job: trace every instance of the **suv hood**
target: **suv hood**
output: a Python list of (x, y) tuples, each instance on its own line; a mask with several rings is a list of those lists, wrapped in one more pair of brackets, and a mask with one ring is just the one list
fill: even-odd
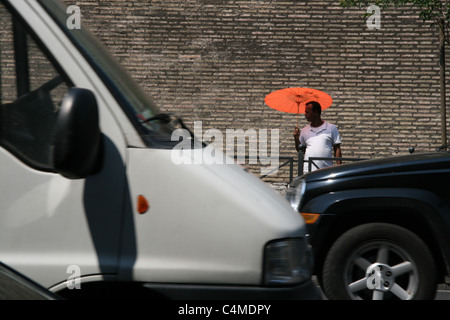
[(391, 157), (367, 160), (363, 160), (319, 170), (306, 174), (303, 176), (307, 182), (323, 180), (344, 178), (356, 176), (363, 176), (388, 173), (413, 171), (432, 170), (444, 168), (450, 168), (450, 153), (444, 152), (435, 152), (431, 153), (428, 153)]

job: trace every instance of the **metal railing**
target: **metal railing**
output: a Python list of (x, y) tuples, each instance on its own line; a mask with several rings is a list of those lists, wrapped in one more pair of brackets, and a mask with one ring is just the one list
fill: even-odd
[[(276, 172), (283, 167), (284, 167), (289, 164), (289, 179), (290, 183), (293, 180), (294, 176), (294, 163), (299, 161), (292, 156), (291, 157), (285, 156), (281, 156), (277, 158), (284, 162), (264, 175), (260, 175), (259, 178), (263, 179), (269, 176), (273, 173)], [(266, 157), (260, 158), (246, 156), (244, 157), (239, 156), (241, 157), (234, 157), (235, 160), (237, 160), (251, 163), (256, 164), (258, 160), (273, 160), (272, 158)]]
[[(279, 160), (285, 161), (280, 164), (280, 165), (264, 175), (258, 176), (263, 179), (269, 176), (274, 172), (278, 172), (278, 170), (289, 164), (289, 183), (291, 183), (294, 178), (294, 164), (297, 163), (297, 176), (303, 175), (304, 171), (304, 166), (305, 162), (308, 163), (308, 172), (310, 172), (314, 165), (315, 169), (320, 169), (319, 168), (315, 161), (323, 161), (330, 160), (334, 162), (339, 161), (344, 162), (346, 161), (351, 162), (365, 160), (366, 158), (341, 157), (337, 158), (333, 157), (311, 157), (304, 161), (304, 152), (299, 150), (297, 157), (293, 156), (280, 156)], [(450, 146), (450, 144), (446, 145), (442, 145), (434, 149), (437, 151), (446, 151)], [(259, 158), (245, 156), (244, 158), (241, 157), (238, 159), (246, 161), (249, 160), (257, 161)], [(414, 147), (409, 147), (409, 153), (412, 154), (416, 151)], [(273, 160), (270, 158), (263, 158), (267, 160)]]
[[(319, 168), (314, 161), (324, 160), (339, 161), (356, 161), (365, 160), (362, 158), (350, 158), (342, 157), (338, 158), (318, 157), (311, 157), (304, 161), (304, 152), (300, 151), (297, 157), (291, 156), (280, 156), (279, 160), (284, 161), (274, 169), (264, 175), (260, 175), (259, 178), (263, 179), (269, 176), (273, 173), (286, 166), (289, 165), (289, 183), (291, 183), (294, 178), (294, 164), (297, 163), (297, 175), (299, 176), (304, 173), (304, 163), (307, 162), (308, 164), (308, 171), (311, 171), (312, 166)], [(261, 160), (261, 158), (250, 157), (246, 156), (247, 157), (235, 157), (235, 159), (246, 161), (256, 161), (252, 163), (256, 163), (258, 159)], [(271, 160), (271, 158), (262, 158), (265, 160)]]
[(265, 178), (271, 174), (271, 173), (276, 172), (280, 169), (288, 164), (289, 164), (289, 183), (293, 180), (294, 170), (294, 162), (299, 162), (293, 157), (279, 157), (280, 160), (288, 160), (284, 162), (276, 168), (272, 170), (268, 173), (260, 176), (261, 179)]
[[(341, 157), (337, 158), (321, 157), (310, 157), (309, 159), (305, 161), (303, 159), (303, 162), (308, 162), (308, 172), (310, 172), (313, 166), (317, 169), (319, 169), (319, 166), (313, 161), (329, 161), (327, 160), (336, 161), (356, 161), (365, 160), (362, 158), (349, 158)], [(302, 172), (303, 174), (303, 169)]]

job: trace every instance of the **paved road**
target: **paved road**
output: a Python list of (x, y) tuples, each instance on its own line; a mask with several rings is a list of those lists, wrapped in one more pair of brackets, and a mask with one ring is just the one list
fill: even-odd
[(435, 300), (450, 300), (450, 291), (448, 287), (449, 286), (442, 285), (438, 287), (438, 289)]
[[(443, 285), (439, 285), (436, 295), (435, 300), (450, 300), (450, 286)], [(317, 285), (320, 291), (320, 286), (317, 284), (317, 280), (314, 276), (313, 279), (313, 280)], [(327, 300), (326, 296), (324, 295), (322, 291), (322, 298), (325, 300)]]

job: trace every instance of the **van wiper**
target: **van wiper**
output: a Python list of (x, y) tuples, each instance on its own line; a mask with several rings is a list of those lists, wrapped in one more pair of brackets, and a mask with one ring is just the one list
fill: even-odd
[(145, 123), (155, 121), (161, 121), (165, 123), (170, 123), (172, 120), (172, 114), (168, 113), (161, 113), (154, 116), (148, 118), (142, 121), (142, 123)]
[(192, 131), (186, 126), (180, 117), (174, 117), (172, 113), (161, 113), (154, 116), (148, 118), (142, 121), (142, 123), (145, 123), (155, 121), (159, 121), (166, 124), (171, 123), (173, 120), (174, 124), (179, 124), (181, 128), (182, 128), (188, 131), (192, 139), (194, 139), (194, 135)]
[[(162, 124), (169, 125), (171, 128), (168, 130), (175, 130), (175, 128), (174, 127), (178, 125), (180, 127), (188, 132), (190, 136), (191, 144), (192, 148), (197, 145), (196, 140), (198, 142), (193, 132), (184, 124), (183, 120), (179, 117), (174, 116), (172, 113), (161, 113), (154, 116), (153, 116), (141, 121), (142, 124), (155, 121), (155, 122), (159, 122)], [(203, 148), (207, 146), (206, 142), (200, 141)]]

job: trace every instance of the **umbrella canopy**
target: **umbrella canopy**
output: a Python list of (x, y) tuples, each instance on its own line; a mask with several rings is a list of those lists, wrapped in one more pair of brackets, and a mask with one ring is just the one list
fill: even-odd
[(305, 109), (306, 103), (313, 101), (317, 101), (321, 106), (323, 110), (331, 106), (333, 101), (329, 95), (322, 91), (314, 89), (308, 88), (287, 88), (275, 91), (269, 94), (265, 98), (265, 103), (270, 107), (276, 110), (289, 113), (297, 113), (297, 126), (298, 124), (298, 113), (305, 113)]

